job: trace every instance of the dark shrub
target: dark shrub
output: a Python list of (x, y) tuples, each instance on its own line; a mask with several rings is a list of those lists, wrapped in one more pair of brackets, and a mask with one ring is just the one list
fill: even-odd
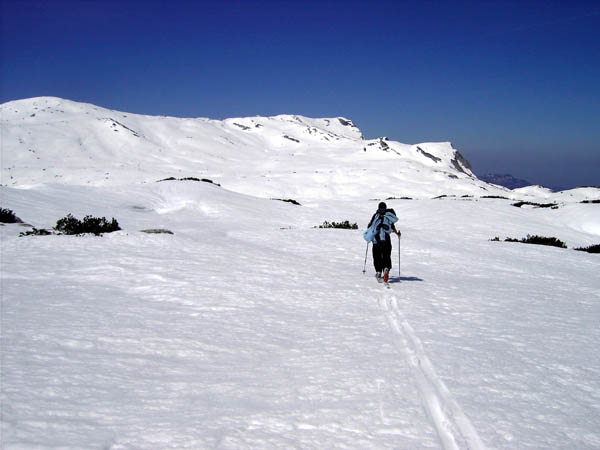
[(42, 229), (32, 228), (32, 230), (25, 232), (20, 233), (18, 237), (29, 236), (44, 236), (53, 234), (52, 232), (45, 229)]
[(200, 179), (195, 177), (187, 177), (181, 178), (169, 177), (167, 178), (156, 181), (158, 182), (171, 181), (189, 181), (204, 182), (212, 184), (215, 184), (216, 186), (220, 186), (220, 184), (216, 183), (212, 180), (205, 178)]
[(301, 204), (297, 201), (293, 199), (281, 199), (275, 198), (271, 200), (283, 201), (281, 202), (286, 202), (299, 206), (301, 206)]
[(575, 248), (575, 250), (580, 251), (582, 251), (590, 253), (600, 253), (600, 244), (595, 244), (597, 245), (594, 245), (586, 247)]
[(505, 242), (521, 242), (523, 241), (513, 238), (507, 238), (506, 237)]
[(528, 235), (527, 238), (522, 239), (521, 242), (524, 243), (541, 245), (552, 246), (562, 248), (567, 248), (567, 245), (562, 241), (554, 237), (545, 237), (534, 235), (535, 236)]
[(347, 220), (346, 221), (340, 222), (332, 222), (324, 221), (322, 225), (321, 225), (317, 228), (328, 228), (349, 229), (358, 229), (358, 225), (356, 223), (352, 224)]
[(519, 202), (513, 204), (512, 206), (519, 207), (519, 208), (525, 205), (528, 205), (533, 206), (537, 208), (547, 208), (558, 209), (558, 204), (554, 203), (549, 203), (543, 204), (532, 202), (523, 201), (519, 201)]
[(58, 220), (54, 229), (61, 234), (74, 235), (89, 233), (97, 235), (104, 233), (108, 233), (120, 230), (118, 223), (114, 218), (109, 222), (105, 217), (99, 218), (89, 215), (84, 217), (83, 221), (81, 221), (69, 214), (65, 217)]
[(0, 223), (17, 223), (20, 221), (19, 220), (11, 209), (0, 208)]
[[(508, 242), (516, 242), (521, 243), (541, 245), (552, 246), (562, 248), (567, 248), (567, 245), (562, 241), (554, 237), (545, 237), (534, 235), (529, 235), (525, 238), (520, 239), (511, 238), (507, 238), (503, 241)], [(492, 241), (500, 241), (499, 237), (495, 237)]]

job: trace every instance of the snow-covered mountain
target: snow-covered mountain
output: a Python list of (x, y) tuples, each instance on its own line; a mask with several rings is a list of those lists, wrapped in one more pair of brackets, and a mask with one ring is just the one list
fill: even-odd
[(43, 97), (10, 102), (0, 106), (2, 121), (3, 185), (23, 186), (41, 183), (57, 183), (99, 186), (151, 182), (168, 177), (194, 177), (211, 179), (230, 190), (265, 197), (293, 197), (302, 200), (322, 198), (357, 198), (417, 196), (499, 194), (498, 190), (483, 183), (475, 177), (467, 160), (449, 143), (402, 144), (385, 138), (364, 140), (360, 130), (346, 118), (314, 119), (291, 115), (216, 120), (142, 116), (56, 98)]
[[(447, 143), (406, 145), (384, 139), (364, 141), (358, 128), (345, 118), (312, 119), (296, 116), (215, 120), (139, 116), (52, 98), (42, 98), (2, 104), (2, 207), (13, 211), (28, 224), (0, 224), (1, 258), (1, 429), (0, 446), (4, 449), (276, 449), (285, 448), (535, 450), (599, 449), (600, 361), (596, 355), (600, 344), (600, 261), (597, 255), (572, 250), (600, 243), (599, 189), (588, 188), (555, 193), (535, 185), (512, 191), (477, 181), (465, 160)], [(400, 218), (401, 241), (394, 237), (391, 290), (375, 282), (369, 249), (361, 235), (380, 198), (386, 198)], [(50, 228), (66, 214), (115, 217), (123, 230), (102, 236), (17, 236), (31, 227)], [(569, 249), (491, 241), (495, 237), (523, 238), (528, 234), (558, 237)], [(358, 223), (359, 230), (316, 228), (325, 221)], [(181, 180), (189, 177), (211, 179), (214, 183)], [(270, 199), (298, 199), (302, 206)]]

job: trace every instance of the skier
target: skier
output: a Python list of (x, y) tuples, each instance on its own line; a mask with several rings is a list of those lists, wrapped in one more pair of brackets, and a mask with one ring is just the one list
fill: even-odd
[(374, 267), (375, 268), (377, 281), (388, 283), (389, 279), (389, 272), (392, 267), (391, 256), (392, 247), (390, 235), (391, 231), (401, 237), (401, 232), (396, 230), (395, 224), (398, 220), (394, 209), (388, 209), (385, 202), (380, 202), (378, 206), (377, 212), (373, 215), (363, 236), (366, 241), (373, 243), (372, 251)]

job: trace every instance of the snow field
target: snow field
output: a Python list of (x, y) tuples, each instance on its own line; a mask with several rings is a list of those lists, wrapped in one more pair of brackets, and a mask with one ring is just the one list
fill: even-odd
[[(306, 448), (324, 445), (379, 445), (387, 435), (390, 449), (399, 432), (418, 442), (423, 437), (406, 416), (394, 421), (393, 407), (386, 408), (388, 424), (400, 423), (400, 428), (369, 423), (384, 401), (373, 397), (384, 388), (373, 380), (402, 377), (397, 365), (372, 360), (384, 343), (378, 321), (336, 309), (336, 300), (353, 298), (352, 288), (332, 288), (329, 274), (317, 275), (300, 251), (290, 258), (291, 251), (260, 245), (258, 250), (231, 241), (224, 252), (219, 246), (188, 242), (173, 249), (164, 236), (134, 238), (114, 235), (101, 238), (62, 238), (17, 240), (19, 246), (34, 244), (32, 248), (14, 249), (34, 255), (11, 268), (16, 272), (49, 266), (44, 275), (28, 283), (28, 301), (17, 302), (23, 286), (8, 273), (4, 275), (5, 368), (5, 385), (16, 387), (5, 392), (10, 397), (12, 425), (5, 433), (7, 449), (13, 441), (29, 446), (54, 446), (128, 448), (225, 446), (274, 448), (293, 444)], [(243, 270), (232, 270), (227, 261), (236, 249), (250, 254), (251, 260)], [(61, 239), (62, 259), (48, 249)], [(89, 268), (89, 250), (94, 253), (94, 264)], [(413, 407), (419, 413), (418, 399), (413, 399)]]
[[(596, 205), (575, 205), (554, 210), (518, 209), (505, 200), (455, 200), (387, 201), (400, 217), (402, 261), (401, 278), (397, 279), (397, 241), (394, 246), (391, 290), (375, 283), (369, 254), (366, 276), (362, 272), (366, 245), (361, 235), (378, 201), (316, 202), (300, 206), (233, 193), (207, 183), (161, 182), (121, 189), (45, 185), (29, 190), (2, 188), (3, 204), (37, 227), (49, 227), (67, 213), (115, 216), (124, 230), (101, 237), (54, 236), (17, 238), (20, 225), (1, 226), (2, 239), (2, 447), (7, 449), (62, 448), (144, 449), (159, 448), (401, 448), (590, 449), (599, 447), (600, 365), (597, 357), (600, 290), (597, 255), (547, 247), (488, 241), (495, 235), (517, 237), (549, 231), (572, 246), (588, 245), (599, 238), (577, 225)], [(359, 222), (361, 231), (314, 229), (325, 220)], [(175, 235), (139, 233), (147, 228), (166, 228)]]

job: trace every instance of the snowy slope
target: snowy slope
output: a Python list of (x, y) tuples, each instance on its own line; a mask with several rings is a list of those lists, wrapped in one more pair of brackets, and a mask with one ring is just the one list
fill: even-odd
[(342, 118), (318, 119), (287, 115), (267, 118), (263, 117), (217, 120), (140, 116), (56, 98), (43, 97), (11, 102), (1, 105), (2, 128), (3, 184), (11, 186), (27, 186), (42, 182), (88, 185), (116, 185), (154, 181), (168, 177), (192, 177), (212, 179), (230, 190), (265, 197), (295, 197), (300, 201), (326, 198), (348, 198), (394, 196), (480, 195), (506, 193), (503, 189), (476, 180), (467, 161), (448, 143), (401, 144), (387, 139), (364, 140), (360, 131), (350, 120)]
[[(48, 226), (67, 213), (117, 216), (124, 230), (104, 237), (15, 237), (22, 225), (2, 226), (3, 448), (405, 448), (592, 449), (600, 445), (597, 423), (600, 389), (597, 322), (600, 311), (599, 261), (596, 255), (559, 249), (488, 241), (492, 236), (522, 236), (527, 233), (556, 234), (572, 247), (597, 243), (600, 235), (574, 226), (583, 215), (600, 224), (598, 205), (571, 204), (556, 210), (514, 208), (506, 199), (389, 201), (402, 218), (402, 279), (388, 291), (375, 283), (369, 261), (368, 275), (361, 275), (365, 247), (360, 231), (313, 229), (325, 220), (350, 219), (364, 226), (377, 202), (326, 202), (315, 209), (241, 195), (207, 183), (170, 181), (122, 189), (57, 185), (24, 190), (3, 188), (3, 202), (34, 226)], [(148, 235), (138, 230), (165, 227), (175, 235)]]
[[(3, 104), (2, 205), (36, 228), (50, 228), (65, 214), (116, 217), (124, 230), (101, 237), (46, 236), (17, 237), (27, 226), (16, 224), (1, 225), (1, 448), (6, 449), (243, 449), (316, 448), (383, 449), (600, 449), (600, 361), (596, 355), (600, 342), (600, 261), (596, 255), (576, 251), (572, 248), (600, 243), (600, 206), (579, 201), (597, 198), (597, 190), (585, 188), (549, 196), (537, 190), (516, 193), (515, 198), (536, 202), (558, 201), (558, 208), (514, 207), (512, 200), (461, 196), (488, 186), (472, 178), (449, 144), (405, 145), (383, 139), (364, 142), (356, 128), (337, 119), (309, 119), (292, 116), (224, 120), (122, 117), (92, 106), (45, 98), (56, 103), (32, 117), (7, 118), (6, 105), (25, 112), (13, 104)], [(349, 174), (364, 164), (367, 174), (380, 170), (418, 200), (387, 200), (400, 216), (401, 273), (398, 277), (398, 241), (394, 241), (392, 284), (389, 291), (375, 282), (370, 256), (363, 276), (365, 249), (362, 233), (378, 202), (390, 189), (359, 192)], [(522, 238), (528, 234), (552, 235), (566, 242), (569, 249), (490, 241), (494, 236)], [(317, 229), (325, 220), (358, 222), (359, 230)], [(212, 178), (223, 186), (201, 181), (154, 181), (165, 176)], [(15, 149), (20, 136), (35, 152), (6, 154), (5, 148)], [(297, 179), (284, 174), (294, 157), (305, 176)], [(336, 176), (310, 177), (311, 166), (339, 171)], [(131, 132), (97, 119), (109, 113)], [(303, 206), (268, 199), (297, 195)], [(113, 136), (136, 143), (115, 151)], [(375, 180), (366, 175), (353, 179), (362, 188)], [(145, 229), (169, 229), (173, 234), (146, 234)], [(199, 142), (184, 146), (186, 133)], [(293, 157), (288, 154), (291, 144), (299, 145)], [(281, 138), (282, 133), (311, 145)], [(72, 132), (74, 121), (85, 131)], [(458, 197), (429, 198), (435, 193)], [(260, 175), (271, 169), (270, 182)]]

